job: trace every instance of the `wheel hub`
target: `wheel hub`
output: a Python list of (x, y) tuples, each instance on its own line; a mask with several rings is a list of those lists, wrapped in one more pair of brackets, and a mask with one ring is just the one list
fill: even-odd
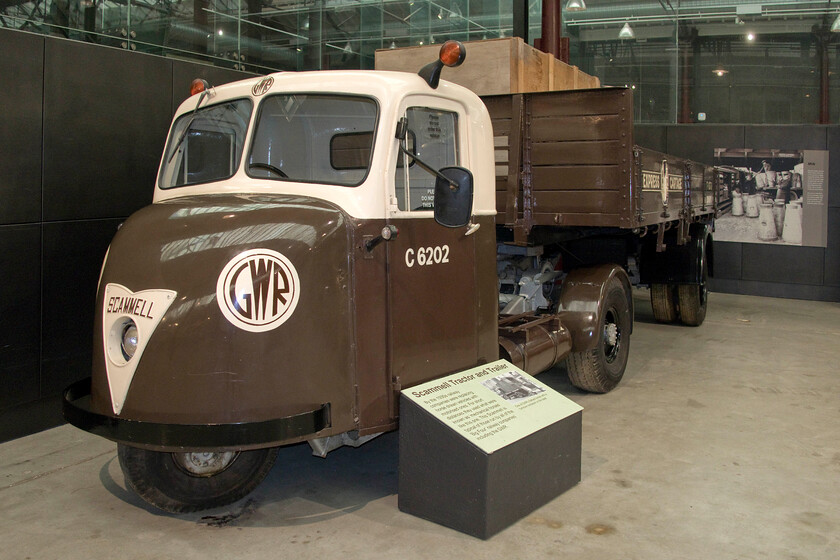
[(229, 467), (238, 455), (238, 452), (190, 452), (186, 453), (172, 453), (173, 459), (177, 466), (189, 475), (200, 477), (216, 475)]
[(620, 350), (621, 331), (618, 325), (614, 311), (610, 310), (607, 314), (604, 326), (603, 333), (604, 355), (607, 363), (612, 363), (618, 355)]
[(610, 346), (615, 346), (617, 342), (618, 338), (618, 329), (616, 324), (611, 323), (605, 326), (605, 339), (606, 343)]

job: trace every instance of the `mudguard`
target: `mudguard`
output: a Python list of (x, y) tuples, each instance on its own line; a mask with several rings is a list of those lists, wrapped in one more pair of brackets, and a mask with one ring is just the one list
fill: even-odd
[(595, 348), (599, 344), (602, 334), (600, 329), (607, 287), (614, 277), (622, 283), (627, 296), (631, 317), (633, 316), (633, 303), (630, 280), (624, 269), (616, 264), (603, 264), (595, 266), (576, 269), (570, 272), (563, 281), (557, 313), (563, 325), (570, 330), (572, 341), (572, 352), (581, 352)]

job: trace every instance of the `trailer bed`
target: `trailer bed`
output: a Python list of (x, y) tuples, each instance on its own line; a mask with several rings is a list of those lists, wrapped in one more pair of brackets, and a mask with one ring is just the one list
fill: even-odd
[(496, 187), (497, 223), (513, 228), (517, 241), (524, 241), (534, 226), (576, 226), (632, 229), (675, 221), (686, 223), (714, 217), (717, 204), (717, 175), (712, 167), (635, 146), (633, 140), (633, 110), (632, 91), (626, 88), (602, 88), (597, 89), (482, 96), (492, 119), (496, 160)]

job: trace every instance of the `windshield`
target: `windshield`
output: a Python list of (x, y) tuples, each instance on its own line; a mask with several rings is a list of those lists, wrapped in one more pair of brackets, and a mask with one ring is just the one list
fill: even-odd
[(240, 99), (203, 108), (183, 115), (175, 122), (167, 146), (159, 181), (160, 188), (164, 189), (223, 180), (229, 178), (234, 174), (240, 163), (253, 104), (249, 99)]
[(356, 186), (362, 183), (367, 175), (370, 165), (377, 115), (377, 103), (370, 98), (325, 94), (283, 94), (267, 97), (260, 106), (256, 129), (246, 167), (248, 176), (286, 181), (309, 182), (347, 186)]

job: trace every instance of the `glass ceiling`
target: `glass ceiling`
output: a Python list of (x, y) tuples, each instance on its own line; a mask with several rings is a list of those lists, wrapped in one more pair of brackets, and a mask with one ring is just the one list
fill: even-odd
[[(564, 34), (570, 37), (571, 63), (600, 78), (604, 85), (626, 85), (635, 89), (636, 122), (720, 122), (813, 123), (819, 119), (820, 78), (823, 74), (833, 95), (838, 96), (838, 34), (829, 31), (840, 12), (840, 0), (739, 2), (716, 0), (587, 0), (585, 11), (563, 12)], [(164, 56), (197, 60), (255, 73), (289, 70), (373, 68), (376, 49), (435, 43), (451, 39), (466, 41), (513, 36), (513, 11), (513, 0), (36, 0), (0, 0), (0, 26)], [(527, 0), (529, 42), (540, 35), (541, 1)], [(688, 114), (681, 94), (688, 87), (691, 92)], [(625, 23), (632, 31), (632, 37), (618, 38)], [(831, 122), (837, 122), (840, 109), (831, 108)]]

